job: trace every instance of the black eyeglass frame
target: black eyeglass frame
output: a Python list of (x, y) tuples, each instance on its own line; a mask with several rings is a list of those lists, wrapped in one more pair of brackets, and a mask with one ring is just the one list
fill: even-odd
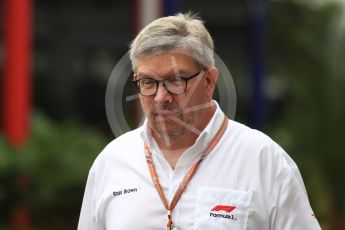
[[(200, 75), (200, 73), (205, 71), (208, 68), (204, 68), (202, 69), (196, 73), (188, 77), (184, 77), (180, 76), (177, 78), (183, 79), (185, 82), (185, 86), (184, 90), (180, 93), (174, 93), (172, 92), (166, 87), (165, 82), (169, 80), (170, 79), (175, 78), (177, 77), (170, 77), (166, 79), (160, 80), (159, 80), (152, 78), (143, 78), (136, 80), (132, 80), (132, 81), (136, 88), (139, 94), (140, 94), (143, 96), (152, 96), (156, 94), (158, 90), (159, 85), (162, 81), (164, 87), (167, 91), (168, 92), (173, 95), (180, 95), (184, 93), (185, 93), (186, 90), (188, 85), (188, 81)], [(146, 95), (147, 94), (142, 94), (141, 90), (140, 89), (140, 81), (145, 80), (145, 79), (149, 79), (154, 81), (156, 85), (156, 89), (154, 92), (154, 93)]]

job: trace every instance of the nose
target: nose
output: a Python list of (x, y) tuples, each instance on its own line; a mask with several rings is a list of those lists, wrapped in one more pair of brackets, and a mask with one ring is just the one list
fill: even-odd
[(172, 95), (167, 91), (162, 82), (161, 81), (158, 85), (158, 88), (154, 98), (155, 102), (160, 103), (171, 103), (173, 99)]

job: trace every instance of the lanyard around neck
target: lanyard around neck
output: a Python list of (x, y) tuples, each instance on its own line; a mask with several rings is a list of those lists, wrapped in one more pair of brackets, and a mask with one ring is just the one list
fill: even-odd
[(181, 183), (175, 193), (173, 199), (169, 205), (159, 181), (159, 180), (153, 161), (152, 154), (145, 142), (144, 147), (146, 159), (151, 176), (152, 180), (157, 191), (168, 213), (167, 229), (174, 229), (172, 219), (172, 211), (176, 205), (184, 191), (203, 159), (213, 150), (220, 140), (224, 133), (227, 127), (228, 119), (224, 113), (224, 119), (222, 124), (218, 131), (202, 155), (198, 160), (198, 161), (193, 164), (188, 172), (183, 179)]

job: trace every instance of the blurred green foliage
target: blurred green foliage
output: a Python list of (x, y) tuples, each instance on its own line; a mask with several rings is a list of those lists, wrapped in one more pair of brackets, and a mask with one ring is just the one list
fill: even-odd
[(75, 122), (55, 123), (49, 120), (41, 114), (35, 114), (32, 125), (32, 133), (25, 146), (17, 150), (8, 145), (4, 138), (0, 136), (0, 210), (0, 228), (3, 229), (7, 226), (13, 212), (20, 207), (24, 207), (28, 209), (32, 216), (32, 229), (51, 229), (74, 229), (76, 228), (88, 171), (95, 158), (106, 144), (106, 140), (98, 133)]
[(269, 74), (286, 85), (285, 100), (278, 119), (270, 124), (271, 135), (278, 140), (289, 153), (295, 159), (301, 170), (314, 210), (318, 216), (319, 221), (328, 229), (343, 229), (345, 214), (345, 170), (343, 166), (345, 159), (344, 149), (345, 125), (345, 70), (344, 66), (345, 54), (345, 28), (340, 27), (341, 8), (336, 4), (329, 4), (319, 8), (312, 8), (294, 1), (281, 1), (271, 3), (267, 44), (269, 67)]

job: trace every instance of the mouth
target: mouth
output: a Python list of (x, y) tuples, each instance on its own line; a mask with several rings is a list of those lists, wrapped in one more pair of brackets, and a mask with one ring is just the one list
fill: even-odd
[(157, 117), (167, 118), (171, 117), (175, 117), (180, 115), (183, 113), (180, 111), (157, 111), (153, 114)]

